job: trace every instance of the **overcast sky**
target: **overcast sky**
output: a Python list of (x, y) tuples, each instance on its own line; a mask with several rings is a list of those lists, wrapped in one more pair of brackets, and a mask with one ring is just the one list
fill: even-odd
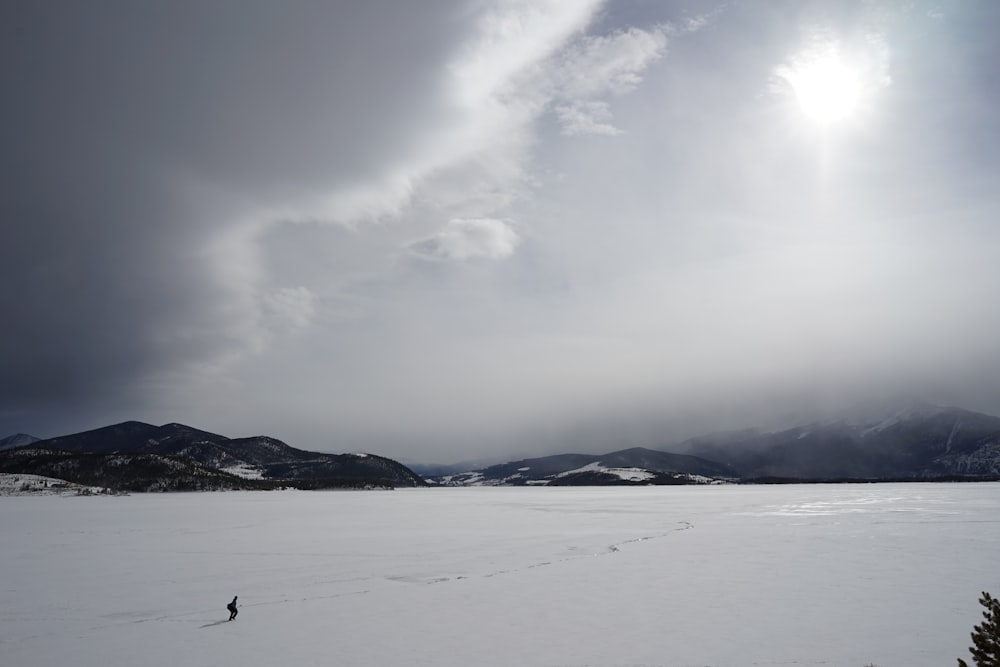
[(1000, 414), (1000, 6), (992, 0), (835, 1), (483, 0), (327, 2), (240, 0), (145, 2), (7, 0), (0, 9), (1, 143), (0, 157), (0, 436), (21, 432), (50, 437), (133, 419), (159, 424), (176, 421), (233, 437), (266, 433), (306, 450), (375, 452), (411, 462), (443, 462), (668, 444), (706, 430), (786, 423), (838, 405), (901, 394)]

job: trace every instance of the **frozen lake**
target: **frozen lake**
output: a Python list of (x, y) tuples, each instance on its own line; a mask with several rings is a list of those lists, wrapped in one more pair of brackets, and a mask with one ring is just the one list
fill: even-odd
[[(797, 665), (941, 667), (966, 657), (972, 625), (980, 621), (979, 592), (1000, 592), (1000, 485), (992, 483), (601, 488), (469, 488), (400, 490), (392, 492), (283, 492), (144, 495), (125, 497), (14, 497), (0, 499), (0, 665), (26, 667), (60, 665), (141, 666), (503, 666), (586, 667)], [(230, 623), (224, 605), (239, 594), (240, 616)]]

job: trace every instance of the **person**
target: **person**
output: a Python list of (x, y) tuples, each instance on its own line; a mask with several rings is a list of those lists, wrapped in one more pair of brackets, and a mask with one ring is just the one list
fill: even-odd
[(237, 596), (234, 596), (233, 600), (227, 606), (228, 611), (229, 609), (230, 615), (230, 621), (235, 619), (238, 613), (237, 606)]

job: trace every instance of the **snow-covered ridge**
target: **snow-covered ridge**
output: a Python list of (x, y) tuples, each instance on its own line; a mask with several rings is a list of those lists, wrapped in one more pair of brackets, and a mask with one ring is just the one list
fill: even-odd
[(0, 450), (14, 448), (28, 445), (39, 440), (39, 438), (27, 434), (20, 433), (1, 438), (0, 439)]
[(562, 478), (579, 473), (594, 472), (609, 474), (616, 476), (621, 480), (638, 482), (652, 479), (656, 476), (650, 471), (642, 468), (633, 467), (625, 468), (607, 467), (599, 462), (594, 462), (573, 470), (560, 473), (554, 476), (557, 478)]
[(240, 477), (244, 479), (264, 479), (263, 472), (260, 468), (244, 463), (218, 468), (223, 472)]

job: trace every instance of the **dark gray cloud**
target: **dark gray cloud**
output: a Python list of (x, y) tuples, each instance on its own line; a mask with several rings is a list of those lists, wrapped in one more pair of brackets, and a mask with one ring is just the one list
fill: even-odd
[(459, 15), (443, 22), (430, 5), (417, 10), (405, 4), (366, 3), (364, 11), (350, 4), (301, 3), (292, 8), (263, 3), (10, 3), (3, 9), (4, 153), (3, 242), (0, 257), (4, 278), (0, 291), (6, 331), (0, 359), (0, 399), (10, 413), (41, 408), (57, 414), (94, 401), (142, 405), (143, 384), (154, 371), (204, 360), (243, 344), (226, 305), (233, 291), (221, 283), (204, 254), (214, 234), (234, 223), (229, 217), (252, 201), (286, 198), (344, 181), (363, 180), (411, 139), (408, 120), (434, 112), (434, 69), (454, 44), (445, 37), (461, 23)]
[[(703, 429), (785, 421), (846, 401), (901, 391), (1000, 413), (996, 335), (1000, 327), (996, 182), (1000, 139), (995, 71), (1000, 49), (990, 30), (1000, 12), (993, 3), (655, 3), (455, 2), (431, 3), (7, 3), (0, 21), (0, 65), (4, 85), (0, 266), (0, 435), (21, 430), (47, 436), (129, 418), (180, 422), (235, 435), (266, 432), (307, 448), (374, 451), (411, 459), (463, 459), (634, 444), (660, 445)], [(791, 72), (832, 51), (848, 62), (861, 90), (851, 116), (827, 126), (801, 112)]]

